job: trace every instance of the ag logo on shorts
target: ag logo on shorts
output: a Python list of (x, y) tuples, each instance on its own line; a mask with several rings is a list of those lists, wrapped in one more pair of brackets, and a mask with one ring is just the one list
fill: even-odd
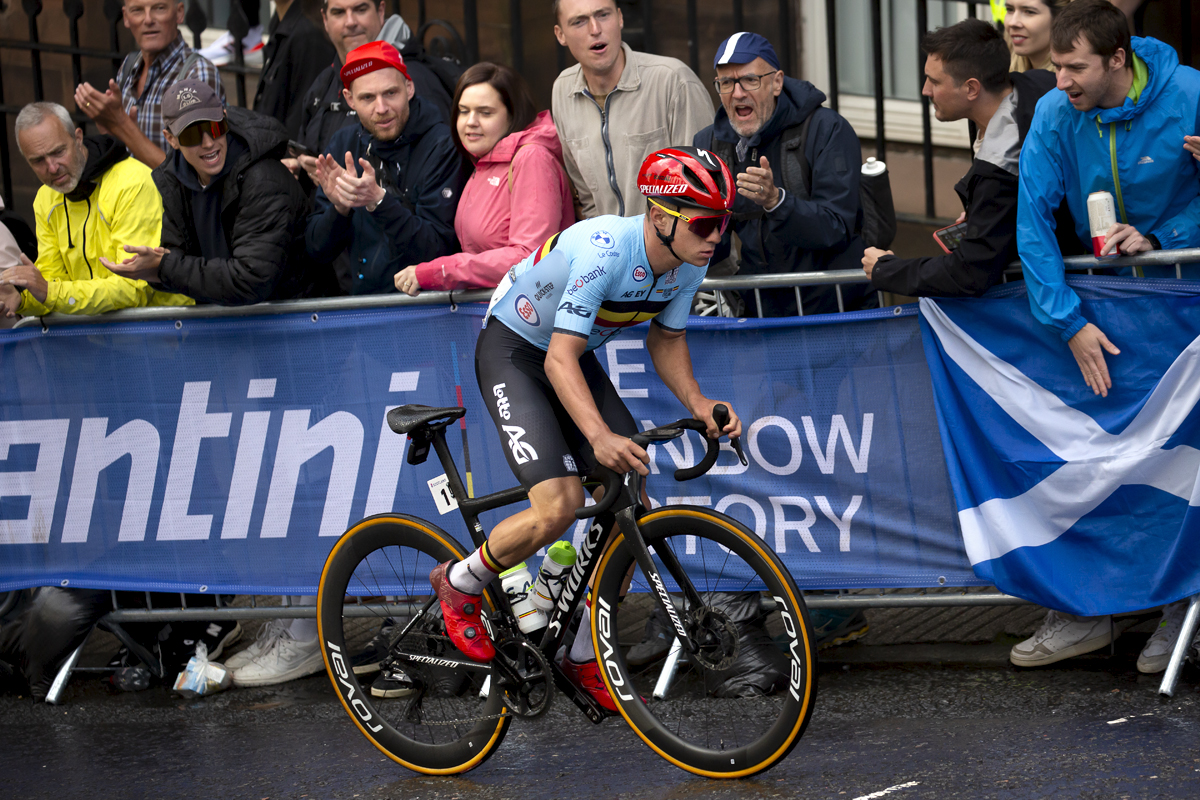
[(602, 249), (608, 249), (613, 247), (615, 243), (614, 239), (607, 231), (599, 230), (591, 235), (590, 240), (591, 244)]
[(648, 276), (648, 272), (644, 267), (639, 265), (640, 266), (635, 267), (632, 274), (634, 281), (641, 282), (645, 280)]
[(525, 322), (532, 326), (537, 326), (540, 322), (540, 317), (535, 307), (530, 299), (525, 294), (520, 294), (515, 300), (514, 308), (519, 317)]

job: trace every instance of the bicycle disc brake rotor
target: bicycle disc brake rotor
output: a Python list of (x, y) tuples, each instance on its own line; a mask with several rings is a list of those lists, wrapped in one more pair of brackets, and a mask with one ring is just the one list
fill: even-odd
[(553, 683), (550, 665), (541, 651), (525, 638), (510, 638), (496, 643), (497, 655), (493, 663), (492, 677), (500, 691), (504, 703), (515, 715), (532, 718), (544, 714), (550, 706), (553, 695)]
[(732, 666), (738, 655), (740, 635), (735, 624), (727, 613), (717, 608), (704, 606), (688, 612), (688, 632), (692, 639), (698, 646), (698, 650), (692, 657), (704, 668), (716, 671), (726, 670)]

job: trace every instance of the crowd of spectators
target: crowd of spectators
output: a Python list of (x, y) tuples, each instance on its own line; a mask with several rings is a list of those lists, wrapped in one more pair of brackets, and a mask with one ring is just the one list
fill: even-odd
[[(554, 0), (554, 36), (578, 62), (557, 76), (550, 109), (538, 111), (524, 78), (505, 66), (483, 62), (464, 70), (424, 52), (404, 20), (372, 0), (324, 0), (319, 30), (292, 0), (276, 0), (253, 110), (228, 106), (214, 62), (188, 47), (180, 33), (185, 4), (176, 0), (124, 0), (123, 18), (137, 45), (104, 89), (82, 82), (74, 92), (75, 108), (101, 131), (87, 137), (58, 103), (32, 103), (16, 117), (17, 146), (43, 185), (34, 203), (36, 254), (21, 253), (13, 236), (0, 228), (0, 315), (93, 314), (129, 307), (202, 303), (231, 305), (300, 297), (492, 287), (526, 254), (580, 218), (644, 213), (635, 176), (645, 154), (666, 146), (692, 143), (720, 154), (737, 177), (734, 222), (713, 259), (713, 269), (750, 275), (844, 269), (861, 264), (872, 284), (843, 298), (848, 310), (874, 303), (875, 289), (916, 296), (980, 296), (1020, 257), (1035, 316), (1070, 346), (1089, 386), (1102, 395), (1111, 387), (1104, 356), (1120, 352), (1080, 311), (1079, 300), (1064, 281), (1063, 255), (1088, 250), (1087, 193), (1119, 183), (1120, 219), (1107, 235), (1106, 254), (1200, 245), (1200, 138), (1172, 134), (1200, 132), (1200, 73), (1179, 65), (1173, 50), (1150, 38), (1131, 38), (1125, 14), (1105, 0), (1011, 0), (1003, 31), (973, 18), (925, 36), (927, 95), (939, 120), (971, 120), (978, 131), (971, 168), (955, 188), (963, 203), (961, 245), (943, 257), (910, 259), (863, 245), (859, 182), (861, 146), (852, 128), (812, 83), (789, 76), (765, 36), (735, 32), (712, 55), (717, 108), (699, 77), (679, 60), (635, 51), (622, 41), (623, 15), (614, 0)], [(315, 628), (301, 621), (271, 624), (238, 664), (234, 681), (254, 686), (320, 670)], [(1038, 666), (1106, 645), (1114, 633), (1112, 622), (1053, 613), (1034, 637), (1013, 648), (1013, 662)], [(801, 311), (789, 288), (746, 295), (748, 315), (789, 316)], [(1159, 671), (1183, 610), (1169, 606), (1138, 667)], [(838, 310), (832, 290), (807, 292), (804, 313)], [(862, 635), (862, 619), (837, 620), (837, 637)]]

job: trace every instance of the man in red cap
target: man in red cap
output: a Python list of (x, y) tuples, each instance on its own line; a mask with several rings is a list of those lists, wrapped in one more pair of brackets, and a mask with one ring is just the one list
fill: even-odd
[(450, 130), (435, 108), (416, 96), (404, 62), (396, 48), (385, 42), (371, 42), (349, 52), (341, 72), (344, 99), (356, 111), (359, 123), (336, 132), (317, 164), (318, 189), (315, 207), (307, 223), (306, 244), (309, 254), (320, 263), (330, 263), (344, 251), (350, 256), (350, 294), (395, 292), (392, 276), (405, 267), (455, 252), (454, 216), (465, 177), (464, 165), (453, 143)]

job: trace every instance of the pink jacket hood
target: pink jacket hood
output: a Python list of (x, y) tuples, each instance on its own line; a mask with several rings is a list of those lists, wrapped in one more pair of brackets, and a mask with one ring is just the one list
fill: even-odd
[(533, 122), (523, 130), (512, 133), (500, 140), (492, 150), (476, 162), (477, 168), (489, 164), (510, 163), (514, 157), (518, 149), (525, 145), (534, 144), (547, 148), (561, 163), (562, 159), (562, 147), (549, 109), (538, 113)]
[(529, 126), (502, 139), (492, 151), (479, 160), (461, 195), (455, 218), (455, 229), (462, 252), (416, 265), (415, 274), (421, 289), (456, 289), (494, 287), (508, 270), (554, 235), (574, 223), (574, 206), (562, 159), (562, 149), (549, 111), (542, 111)]

